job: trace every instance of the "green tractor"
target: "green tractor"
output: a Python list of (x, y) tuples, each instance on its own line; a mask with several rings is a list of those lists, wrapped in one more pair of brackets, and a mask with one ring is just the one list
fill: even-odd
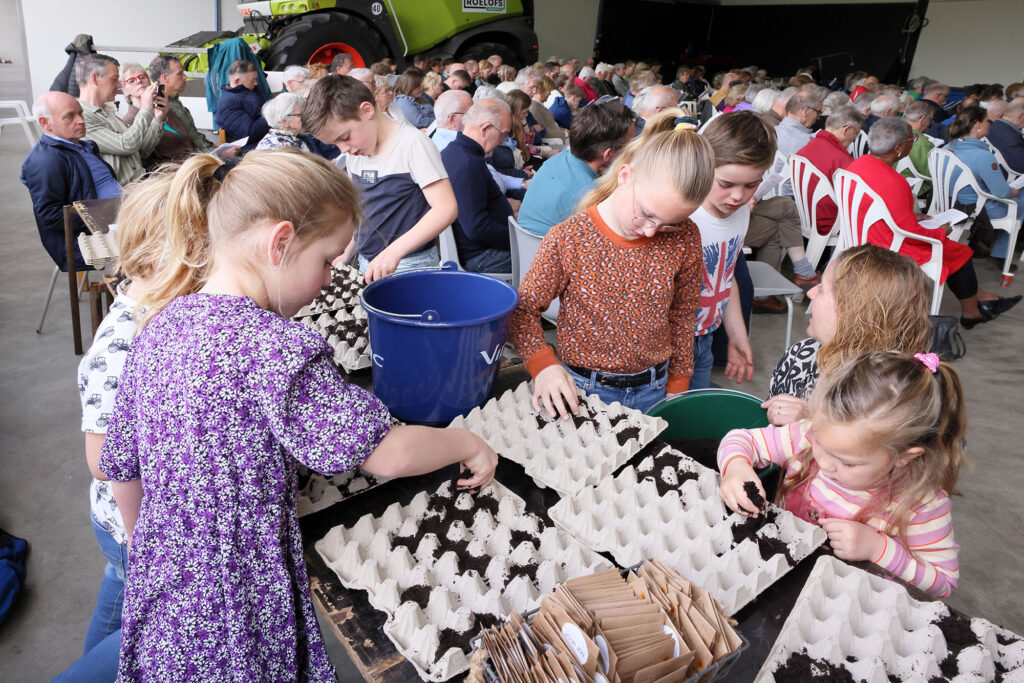
[[(423, 53), (433, 57), (464, 59), (481, 59), (497, 53), (507, 63), (520, 66), (535, 62), (538, 55), (538, 40), (533, 28), (533, 0), (270, 0), (254, 1), (238, 0), (245, 27), (237, 33), (258, 53), (267, 70), (278, 71), (290, 65), (313, 63), (330, 64), (339, 53), (351, 54), (356, 67), (364, 67), (389, 56), (401, 70), (411, 64), (413, 55)], [(177, 45), (207, 46), (237, 34), (202, 32), (181, 41)], [(206, 55), (187, 57), (186, 71), (206, 71)]]

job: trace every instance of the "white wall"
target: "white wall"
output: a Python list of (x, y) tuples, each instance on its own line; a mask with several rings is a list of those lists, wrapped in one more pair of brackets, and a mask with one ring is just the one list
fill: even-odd
[(14, 64), (23, 65), (25, 61), (23, 51), (21, 24), (18, 6), (18, 0), (0, 0), (0, 57), (10, 59)]
[[(79, 33), (91, 34), (96, 45), (144, 46), (162, 46), (202, 30), (213, 30), (216, 26), (215, 7), (220, 3), (222, 29), (235, 29), (242, 25), (235, 0), (22, 0), (22, 8), (33, 97), (48, 89), (68, 57), (62, 49)], [(116, 59), (147, 64), (157, 53), (111, 53)]]
[(928, 24), (922, 30), (911, 71), (911, 77), (928, 76), (954, 86), (998, 82), (1004, 85), (1024, 80), (1024, 0), (931, 0), (927, 12)]
[(599, 0), (540, 0), (535, 3), (535, 20), (534, 29), (538, 36), (539, 58), (542, 62), (553, 55), (566, 59), (576, 57), (582, 61), (592, 55), (596, 31)]

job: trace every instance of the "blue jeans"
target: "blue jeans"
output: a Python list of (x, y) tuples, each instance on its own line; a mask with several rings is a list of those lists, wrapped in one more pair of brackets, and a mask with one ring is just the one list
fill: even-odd
[(117, 543), (96, 521), (90, 513), (94, 531), (101, 550), (107, 561), (104, 574), (97, 597), (96, 605), (86, 633), (83, 654), (89, 654), (91, 650), (107, 637), (121, 628), (121, 616), (125, 585), (124, 580), (127, 561), (127, 548)]
[(714, 361), (714, 357), (712, 349), (713, 343), (713, 334), (709, 333), (704, 335), (695, 337), (694, 348), (694, 372), (689, 385), (689, 390), (700, 389), (704, 389), (710, 387), (710, 374)]
[[(431, 247), (423, 251), (411, 253), (399, 261), (395, 274), (419, 268), (436, 267), (440, 265), (439, 254), (437, 247)], [(358, 257), (358, 267), (361, 272), (366, 272), (370, 262), (360, 254)]]
[(111, 683), (116, 680), (118, 670), (121, 635), (121, 630), (116, 630), (101, 641), (86, 654), (74, 663), (63, 673), (52, 679), (52, 683)]
[[(638, 387), (620, 388), (609, 387), (599, 384), (596, 380), (597, 372), (593, 371), (587, 376), (581, 375), (566, 367), (567, 371), (574, 381), (577, 387), (588, 393), (596, 395), (607, 404), (618, 401), (623, 406), (635, 409), (641, 412), (645, 412), (657, 403), (665, 398), (666, 392), (667, 372), (659, 379), (655, 379), (647, 384)], [(656, 371), (652, 368), (651, 373), (653, 378)], [(614, 373), (600, 373), (607, 375), (614, 375)]]
[(472, 256), (465, 259), (463, 265), (465, 270), (472, 272), (483, 273), (511, 273), (511, 260), (510, 251), (498, 249), (485, 249)]

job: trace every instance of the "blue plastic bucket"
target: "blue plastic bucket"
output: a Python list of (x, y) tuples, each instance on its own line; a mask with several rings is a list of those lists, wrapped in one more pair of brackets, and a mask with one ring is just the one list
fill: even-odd
[(406, 272), (380, 279), (367, 286), (362, 295), (362, 305), (367, 312), (374, 391), (394, 416), (404, 421), (426, 423), (444, 423), (484, 403), (489, 397), (500, 362), (506, 335), (508, 316), (518, 303), (517, 291), (506, 283), (488, 276), (458, 270), (453, 263), (445, 263), (441, 268)]

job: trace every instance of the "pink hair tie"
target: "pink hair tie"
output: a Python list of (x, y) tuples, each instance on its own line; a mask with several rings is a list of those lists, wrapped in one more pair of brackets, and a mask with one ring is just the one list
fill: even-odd
[(932, 374), (936, 373), (938, 367), (941, 361), (940, 357), (936, 354), (932, 353), (918, 353), (913, 356), (920, 361)]

